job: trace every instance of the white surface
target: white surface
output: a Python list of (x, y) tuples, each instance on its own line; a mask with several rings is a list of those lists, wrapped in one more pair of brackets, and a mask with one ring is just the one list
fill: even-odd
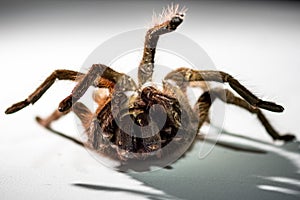
[[(67, 96), (74, 85), (68, 82), (58, 82), (35, 104), (13, 115), (6, 116), (2, 113), (10, 105), (26, 97), (54, 70), (60, 68), (78, 70), (85, 59), (93, 49), (114, 34), (144, 26), (150, 19), (153, 7), (158, 8), (163, 6), (149, 3), (146, 5), (134, 4), (143, 9), (132, 13), (121, 9), (108, 23), (106, 16), (110, 16), (111, 7), (107, 4), (103, 5), (96, 3), (74, 3), (73, 8), (57, 2), (45, 6), (41, 5), (35, 9), (24, 6), (24, 10), (17, 13), (7, 11), (1, 19), (0, 52), (1, 80), (1, 121), (0, 152), (1, 162), (0, 181), (1, 199), (23, 199), (36, 198), (40, 195), (45, 199), (81, 199), (85, 197), (108, 199), (128, 199), (137, 194), (139, 199), (148, 199), (146, 193), (115, 192), (88, 190), (70, 185), (74, 183), (88, 183), (123, 188), (127, 188), (150, 193), (168, 195), (161, 191), (148, 187), (126, 175), (112, 171), (102, 166), (90, 157), (86, 151), (51, 134), (36, 124), (34, 119), (36, 115), (46, 116), (56, 108), (60, 100)], [(298, 89), (300, 82), (298, 76), (300, 61), (299, 55), (300, 37), (300, 13), (297, 8), (277, 5), (246, 5), (198, 4), (193, 6), (186, 4), (189, 9), (185, 23), (177, 30), (194, 40), (205, 49), (218, 68), (233, 75), (251, 90), (265, 99), (276, 101), (284, 106), (286, 110), (280, 114), (265, 112), (273, 125), (283, 133), (288, 132), (294, 133), (300, 138), (298, 123), (300, 95)], [(234, 132), (247, 135), (267, 141), (271, 141), (254, 116), (229, 106), (226, 113), (225, 128)], [(54, 128), (77, 136), (72, 115), (55, 124)], [(213, 184), (223, 183), (232, 184), (231, 180), (220, 174), (216, 174)], [(175, 175), (177, 182), (185, 178)], [(247, 187), (253, 183), (245, 178)], [(294, 173), (295, 179), (299, 180), (299, 176)], [(278, 160), (276, 156), (269, 159)], [(118, 17), (126, 14), (126, 18)], [(239, 177), (239, 170), (235, 176)], [(207, 181), (213, 176), (208, 176)], [(223, 154), (217, 154), (215, 158)], [(285, 161), (279, 159), (279, 163)]]

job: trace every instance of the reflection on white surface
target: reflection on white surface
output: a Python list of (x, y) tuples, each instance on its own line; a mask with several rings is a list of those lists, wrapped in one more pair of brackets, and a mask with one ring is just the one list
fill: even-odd
[(297, 171), (296, 171), (299, 175), (300, 171), (300, 156), (299, 152), (294, 152), (286, 150), (283, 148), (278, 147), (273, 145), (260, 144), (256, 145), (261, 148), (270, 152), (276, 153), (278, 155), (286, 159), (292, 163), (290, 164), (292, 164), (296, 167)]
[(282, 193), (286, 194), (295, 195), (299, 195), (300, 193), (299, 191), (294, 190), (286, 188), (274, 186), (266, 185), (258, 185), (257, 187), (263, 190), (265, 190), (269, 191)]
[(263, 179), (270, 180), (276, 182), (289, 184), (294, 185), (300, 187), (300, 180), (293, 179), (285, 177), (262, 177)]

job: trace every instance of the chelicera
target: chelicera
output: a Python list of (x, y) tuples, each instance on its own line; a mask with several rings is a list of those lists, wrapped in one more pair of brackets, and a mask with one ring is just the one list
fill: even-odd
[[(50, 116), (44, 119), (37, 117), (37, 121), (43, 126), (50, 129), (52, 122), (67, 114), (71, 111), (75, 113), (82, 123), (88, 141), (81, 142), (67, 136), (63, 136), (89, 148), (98, 153), (126, 163), (135, 163), (139, 161), (143, 162), (157, 160), (156, 165), (163, 159), (165, 164), (175, 160), (180, 156), (190, 147), (203, 123), (209, 122), (208, 115), (210, 107), (216, 98), (224, 102), (238, 106), (256, 115), (271, 137), (275, 140), (289, 141), (295, 139), (292, 134), (281, 135), (273, 128), (260, 109), (264, 109), (275, 112), (283, 112), (283, 107), (272, 102), (264, 101), (254, 95), (229, 74), (219, 71), (198, 70), (186, 68), (179, 68), (167, 74), (162, 82), (163, 88), (157, 87), (152, 81), (155, 54), (158, 41), (161, 35), (175, 31), (179, 25), (183, 22), (186, 9), (179, 10), (178, 5), (166, 8), (162, 15), (164, 20), (156, 24), (146, 32), (143, 56), (138, 69), (138, 84), (127, 74), (117, 72), (109, 67), (102, 64), (94, 64), (86, 74), (69, 70), (55, 70), (28, 98), (9, 107), (4, 113), (9, 114), (19, 111), (30, 104), (34, 104), (51, 86), (57, 80), (67, 80), (76, 81), (77, 84), (69, 96), (64, 99)], [(206, 89), (200, 96), (194, 106), (190, 105), (186, 91), (187, 87), (192, 86), (197, 87), (199, 82), (211, 82), (228, 83), (230, 87), (238, 93), (240, 98), (227, 89), (217, 88)], [(97, 89), (94, 96), (94, 100), (99, 107), (93, 112), (79, 100), (91, 85)]]

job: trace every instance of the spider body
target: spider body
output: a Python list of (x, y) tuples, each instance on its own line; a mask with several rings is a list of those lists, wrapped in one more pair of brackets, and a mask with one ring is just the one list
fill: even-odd
[[(13, 105), (6, 110), (6, 114), (14, 113), (30, 104), (34, 104), (51, 86), (57, 80), (70, 80), (78, 82), (71, 94), (64, 99), (50, 116), (44, 119), (37, 117), (37, 121), (46, 128), (50, 128), (52, 122), (73, 111), (81, 121), (87, 136), (87, 141), (81, 142), (60, 133), (60, 135), (83, 145), (98, 153), (126, 163), (140, 161), (148, 165), (147, 160), (152, 160), (150, 164), (166, 165), (180, 157), (191, 145), (204, 122), (209, 122), (208, 115), (209, 109), (216, 98), (224, 102), (238, 106), (256, 115), (271, 137), (275, 140), (291, 141), (295, 137), (289, 134), (281, 135), (273, 128), (260, 109), (264, 109), (275, 112), (283, 112), (283, 107), (272, 102), (264, 101), (254, 95), (229, 74), (218, 71), (189, 69), (183, 67), (175, 70), (166, 75), (163, 81), (163, 87), (159, 89), (152, 81), (152, 76), (154, 68), (154, 59), (159, 36), (174, 31), (183, 21), (186, 9), (179, 11), (178, 5), (169, 7), (163, 11), (162, 19), (146, 32), (143, 57), (138, 68), (138, 85), (134, 82), (132, 78), (125, 74), (116, 71), (102, 64), (94, 64), (86, 74), (69, 70), (56, 70), (26, 99)], [(204, 88), (204, 92), (200, 96), (194, 106), (190, 105), (186, 91), (187, 86), (196, 87), (206, 82), (228, 83), (230, 87), (238, 93), (240, 97), (236, 96), (229, 90), (216, 87), (211, 89)], [(90, 86), (100, 88), (94, 97), (98, 107), (94, 113), (79, 101)], [(134, 92), (128, 96), (128, 91)], [(151, 82), (151, 86), (144, 86)], [(102, 92), (107, 89), (109, 93)]]
[[(173, 147), (174, 152), (178, 154), (179, 145), (187, 148), (187, 144), (191, 143), (196, 135), (196, 122), (192, 128), (192, 122), (187, 110), (181, 106), (177, 98), (169, 94), (164, 93), (152, 86), (144, 87), (138, 94), (127, 97), (122, 93), (117, 97), (110, 99), (104, 107), (97, 115), (97, 119), (93, 127), (97, 126), (98, 131), (91, 131), (98, 134), (90, 135), (90, 139), (93, 148), (101, 153), (108, 152), (107, 156), (116, 158), (125, 161), (129, 159), (144, 160), (150, 157), (155, 157), (160, 158), (168, 155), (163, 155), (161, 150), (171, 143), (169, 142), (174, 142)], [(112, 101), (118, 101), (116, 108), (112, 108), (117, 104)]]

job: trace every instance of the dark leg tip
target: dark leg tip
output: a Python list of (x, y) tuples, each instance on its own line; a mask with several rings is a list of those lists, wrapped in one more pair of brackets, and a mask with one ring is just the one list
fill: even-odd
[(284, 109), (281, 105), (277, 105), (276, 103), (264, 101), (261, 101), (257, 103), (256, 106), (260, 108), (275, 112), (283, 112), (284, 110)]
[(10, 107), (6, 109), (5, 114), (10, 114), (14, 112), (12, 108)]
[(73, 104), (72, 99), (73, 101), (72, 95), (71, 95), (67, 97), (62, 101), (60, 103), (58, 109), (60, 112), (64, 112), (68, 110), (72, 107)]
[(12, 105), (12, 106), (6, 109), (5, 114), (11, 114), (16, 112), (20, 110), (30, 104), (29, 103), (27, 100), (23, 100), (25, 101), (22, 101)]
[(286, 134), (281, 136), (277, 139), (280, 140), (282, 140), (286, 142), (290, 142), (295, 140), (297, 138), (293, 135), (291, 134)]
[(38, 116), (35, 117), (35, 118), (38, 123), (42, 126), (46, 128), (49, 128), (50, 124), (48, 123), (43, 119)]
[(41, 124), (42, 119), (38, 116), (35, 117), (35, 118), (38, 123)]

